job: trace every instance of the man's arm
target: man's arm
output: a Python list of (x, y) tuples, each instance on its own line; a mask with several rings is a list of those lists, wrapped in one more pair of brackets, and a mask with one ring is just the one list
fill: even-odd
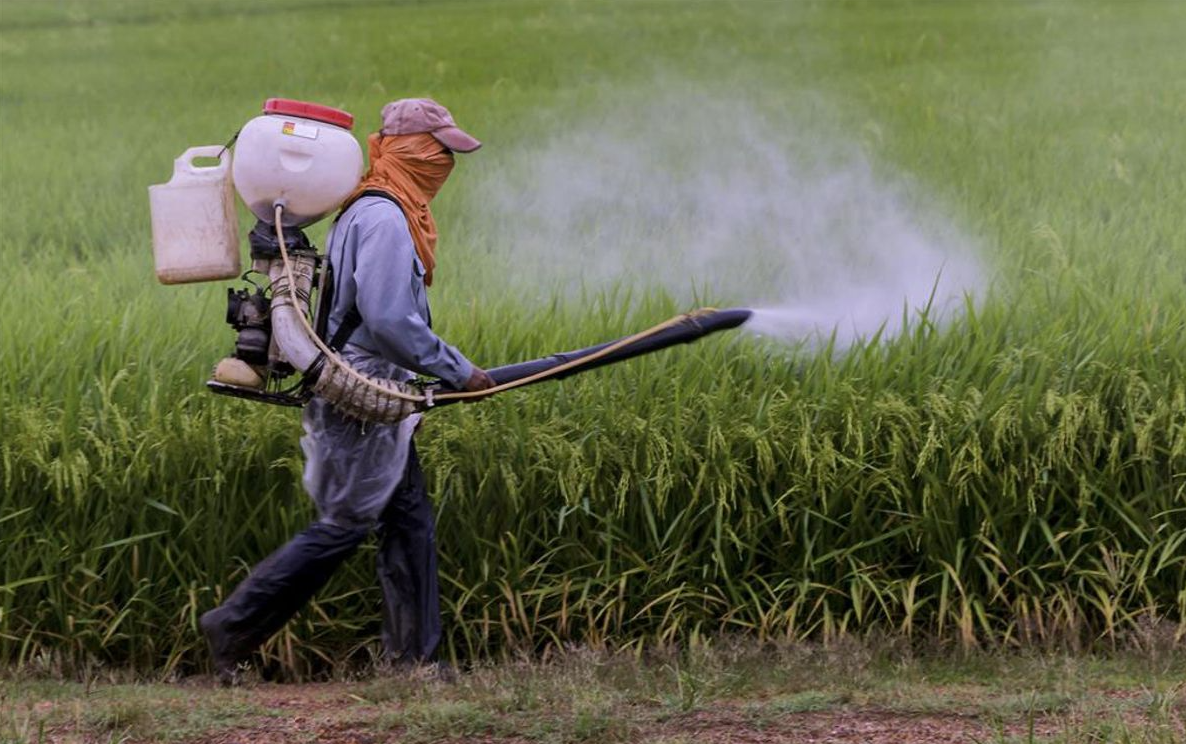
[[(385, 209), (381, 219), (363, 221), (356, 255), (354, 277), (357, 288), (356, 305), (371, 337), (384, 357), (417, 373), (441, 378), (455, 387), (469, 389), (477, 371), (479, 379), (488, 377), (455, 348), (447, 344), (431, 330), (419, 312), (413, 290), (413, 283), (422, 281), (413, 270), (414, 245), (399, 207), (392, 206), (396, 215)], [(485, 385), (471, 389), (483, 389)]]

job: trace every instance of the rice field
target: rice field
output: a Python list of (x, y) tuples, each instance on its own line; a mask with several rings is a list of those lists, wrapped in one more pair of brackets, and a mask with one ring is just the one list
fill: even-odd
[[(443, 234), (432, 301), (438, 331), (481, 365), (498, 365), (609, 339), (692, 307), (692, 300), (623, 266), (620, 280), (574, 287), (563, 256), (512, 261), (481, 196), (502, 167), (623, 91), (675, 80), (692, 107), (727, 90), (755, 108), (851, 141), (877, 173), (906, 178), (975, 243), (986, 278), (951, 321), (912, 314), (902, 334), (874, 336), (844, 349), (762, 342), (740, 333), (427, 417), (418, 440), (438, 510), (447, 655), (462, 661), (583, 644), (616, 649), (681, 646), (732, 634), (777, 641), (886, 633), (958, 648), (1105, 649), (1186, 635), (1186, 129), (1186, 6), (1167, 2), (486, 2), (6, 0), (0, 6), (0, 251), (10, 271), (0, 310), (0, 665), (69, 672), (105, 664), (164, 675), (202, 670), (206, 657), (195, 622), (259, 560), (313, 517), (300, 485), (299, 413), (210, 396), (201, 383), (234, 340), (222, 317), (226, 283), (163, 288), (153, 280), (146, 185), (166, 181), (173, 158), (188, 146), (223, 142), (272, 95), (318, 101), (354, 112), (365, 135), (386, 100), (427, 94), (445, 103), (486, 148), (459, 166), (434, 208)], [(294, 676), (371, 659), (379, 631), (372, 549), (364, 547), (309, 608), (263, 649), (265, 658)], [(747, 302), (707, 282), (695, 304)], [(309, 232), (322, 245), (327, 221)], [(531, 291), (506, 291), (528, 276)]]

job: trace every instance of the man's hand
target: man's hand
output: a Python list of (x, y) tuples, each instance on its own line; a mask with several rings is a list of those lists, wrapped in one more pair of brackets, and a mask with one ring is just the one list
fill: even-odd
[(471, 374), (464, 386), (464, 390), (468, 392), (475, 392), (493, 387), (496, 383), (484, 370), (476, 366), (474, 366)]

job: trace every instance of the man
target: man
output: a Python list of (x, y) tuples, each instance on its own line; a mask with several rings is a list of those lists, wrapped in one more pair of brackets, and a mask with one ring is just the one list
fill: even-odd
[[(441, 635), (439, 611), (434, 518), (412, 438), (419, 421), (418, 414), (394, 425), (366, 425), (342, 415), (317, 397), (304, 410), (302, 448), (306, 457), (303, 483), (315, 502), (320, 518), (259, 564), (221, 606), (204, 614), (199, 622), (210, 646), (215, 671), (224, 684), (235, 683), (240, 663), (296, 613), (373, 529), (379, 535), (378, 576), (384, 599), (382, 640), (387, 658), (402, 664), (432, 661)], [(489, 376), (432, 332), (425, 287), (432, 284), (437, 233), (429, 204), (453, 169), (455, 152), (477, 151), (481, 143), (457, 127), (448, 110), (430, 99), (404, 99), (388, 103), (382, 110), (383, 129), (369, 138), (370, 169), (331, 229), (327, 250), (334, 277), (333, 301), (327, 330), (331, 345), (354, 367), (371, 375), (407, 380), (415, 373), (438, 377), (459, 388), (474, 392), (494, 385)]]

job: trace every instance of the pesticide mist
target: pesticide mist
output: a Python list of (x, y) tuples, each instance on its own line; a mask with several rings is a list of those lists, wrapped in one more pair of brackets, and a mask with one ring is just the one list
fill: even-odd
[(930, 318), (947, 316), (982, 285), (982, 271), (969, 240), (925, 202), (926, 194), (902, 178), (890, 180), (877, 174), (857, 143), (840, 141), (823, 126), (805, 127), (799, 117), (769, 113), (729, 95), (617, 93), (600, 97), (577, 117), (557, 117), (548, 135), (508, 152), (488, 152), (474, 202), (488, 230), (491, 248), (511, 271), (524, 297), (558, 289), (570, 292), (625, 285), (635, 289), (660, 288), (684, 302), (742, 305), (759, 309), (747, 327), (762, 335), (786, 340), (815, 339), (834, 333), (841, 348), (882, 328), (891, 336), (926, 307)]

